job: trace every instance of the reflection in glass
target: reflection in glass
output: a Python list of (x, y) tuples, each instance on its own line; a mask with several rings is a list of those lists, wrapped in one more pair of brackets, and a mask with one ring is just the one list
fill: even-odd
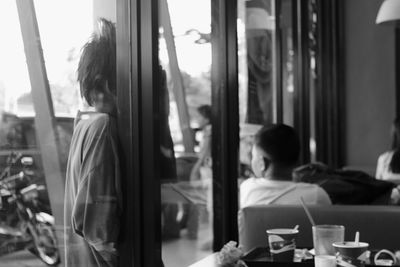
[(118, 266), (118, 244), (120, 232), (120, 222), (122, 207), (121, 172), (119, 163), (118, 136), (116, 117), (117, 113), (116, 98), (117, 93), (116, 72), (116, 56), (115, 23), (105, 19), (99, 19), (96, 32), (92, 37), (83, 47), (78, 66), (78, 78), (81, 94), (86, 102), (96, 110), (87, 119), (77, 118), (75, 122), (66, 172), (64, 203), (65, 267), (80, 266), (96, 267), (103, 266)]
[(317, 44), (317, 31), (318, 21), (317, 5), (316, 0), (309, 0), (308, 7), (309, 39), (309, 50), (310, 64), (309, 62), (310, 70), (310, 108), (310, 142), (309, 140), (310, 158), (311, 162), (315, 162), (317, 159), (316, 126), (316, 113), (315, 115), (316, 107), (316, 92), (318, 79), (317, 66)]
[(7, 41), (0, 42), (0, 110), (8, 112), (19, 116), (23, 115), (23, 106), (28, 106), (32, 110), (32, 101), (25, 96), (30, 92), (30, 88), (29, 75), (27, 69), (21, 33), (15, 1), (0, 1), (0, 28), (2, 36), (7, 36)]
[(273, 1), (267, 0), (252, 0), (245, 3), (245, 21), (247, 54), (248, 80), (247, 107), (246, 122), (256, 124), (264, 124), (273, 122), (274, 118), (274, 110), (273, 106), (274, 92), (274, 58), (273, 53), (275, 26), (274, 10)]
[[(39, 266), (45, 266), (41, 261), (53, 264), (57, 263), (60, 255), (54, 230), (54, 218), (51, 214), (50, 202), (47, 190), (47, 185), (43, 176), (42, 160), (37, 142), (37, 136), (34, 118), (32, 98), (30, 94), (31, 88), (22, 39), (17, 9), (15, 1), (0, 1), (0, 33), (7, 38), (0, 45), (0, 110), (0, 230), (1, 234), (0, 245), (0, 262), (7, 266), (14, 265), (17, 261), (21, 265), (29, 263)], [(48, 242), (40, 246), (38, 236)], [(22, 254), (25, 259), (21, 261), (17, 260)], [(27, 248), (28, 246), (37, 256), (29, 252)]]
[(293, 8), (293, 1), (289, 0), (282, 0), (281, 3), (280, 29), (281, 33), (281, 40), (282, 62), (282, 102), (283, 123), (288, 124), (286, 125), (294, 126), (294, 96), (295, 90), (293, 78), (294, 78), (294, 57), (293, 34), (293, 16), (292, 12)]
[(243, 179), (253, 176), (251, 165), (251, 151), (253, 140), (253, 136), (262, 124), (268, 124), (276, 121), (276, 69), (275, 42), (276, 35), (275, 28), (275, 10), (274, 1), (270, 0), (255, 0), (245, 1), (238, 1), (238, 18), (237, 22), (238, 42), (238, 52), (239, 72), (238, 76), (239, 86), (239, 110), (240, 132), (240, 158), (239, 177)]
[[(63, 243), (62, 227), (59, 223), (62, 219), (63, 195), (63, 181), (75, 116), (78, 108), (83, 109), (75, 76), (80, 49), (90, 36), (94, 23), (94, 8), (93, 1), (80, 1), (76, 0), (58, 1), (41, 0), (33, 1), (34, 9), (26, 8), (30, 1), (17, 1), (20, 5), (17, 13), (16, 1), (1, 1), (0, 6), (0, 31), (7, 41), (0, 43), (0, 113), (0, 165), (2, 185), (7, 187), (0, 190), (1, 197), (0, 206), (0, 228), (3, 235), (0, 244), (0, 263), (7, 265), (23, 265), (46, 266), (39, 259), (52, 265), (50, 253), (57, 254), (58, 248), (53, 245)], [(50, 84), (50, 93), (41, 87), (35, 87), (31, 82), (27, 67), (29, 53), (43, 53), (45, 65), (41, 65), (47, 75), (48, 80), (42, 82)], [(43, 243), (34, 243), (19, 225), (23, 225), (16, 209), (15, 195), (19, 194), (25, 205), (30, 205), (30, 209), (36, 220), (35, 228)], [(41, 45), (42, 51), (36, 50), (25, 53), (21, 33), (26, 33), (26, 25), (22, 24), (31, 18), (18, 16), (21, 11), (28, 12), (36, 11), (37, 22), (41, 39), (35, 39), (34, 46)], [(39, 102), (35, 96), (38, 92), (45, 95)], [(51, 106), (55, 113), (43, 111)], [(40, 65), (42, 62), (30, 61), (31, 63)], [(27, 251), (26, 246), (31, 247), (31, 252)], [(56, 235), (57, 243), (52, 242)], [(32, 243), (39, 245), (34, 249)], [(50, 121), (48, 117), (56, 116)], [(41, 115), (46, 113), (46, 119)], [(43, 258), (46, 253), (49, 258)]]

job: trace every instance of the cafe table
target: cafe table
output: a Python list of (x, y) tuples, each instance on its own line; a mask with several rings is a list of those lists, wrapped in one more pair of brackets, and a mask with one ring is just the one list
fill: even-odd
[[(309, 260), (301, 262), (274, 262), (262, 259), (263, 257), (258, 258), (260, 259), (252, 259), (252, 255), (248, 254), (243, 257), (243, 259), (246, 263), (248, 267), (257, 267), (261, 266), (266, 267), (314, 267), (314, 263), (313, 260)], [(187, 267), (225, 267), (222, 265), (218, 264), (217, 255), (218, 257), (218, 251), (194, 263)], [(253, 251), (259, 254), (260, 249), (264, 250), (266, 248), (259, 248)]]
[[(300, 263), (294, 262), (288, 263), (290, 262), (263, 262), (259, 261), (261, 262), (255, 262), (247, 263), (247, 267), (257, 267), (261, 266), (268, 267), (314, 267), (314, 262), (312, 261), (304, 262)], [(217, 263), (217, 253), (214, 253), (196, 262), (189, 266), (187, 267), (225, 267)]]
[[(314, 262), (311, 258), (300, 262), (273, 262), (262, 255), (266, 255), (265, 250), (267, 248), (257, 248), (246, 255), (242, 258), (244, 260), (248, 267), (307, 267), (314, 267)], [(217, 256), (218, 258), (218, 251), (194, 263), (187, 267), (224, 267), (218, 263)], [(374, 265), (369, 262), (365, 263), (365, 267), (375, 267), (380, 265)], [(399, 262), (393, 266), (400, 267)]]

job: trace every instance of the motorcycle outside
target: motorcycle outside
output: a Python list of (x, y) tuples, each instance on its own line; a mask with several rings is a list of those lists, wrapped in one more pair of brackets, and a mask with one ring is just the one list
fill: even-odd
[(55, 266), (59, 264), (60, 259), (54, 227), (54, 217), (43, 211), (43, 205), (38, 197), (47, 190), (44, 185), (39, 185), (33, 181), (38, 181), (38, 177), (32, 169), (33, 162), (33, 158), (29, 156), (23, 156), (18, 153), (11, 153), (8, 157), (6, 166), (0, 175), (0, 256), (13, 252), (26, 249), (38, 257), (45, 263), (50, 266)]

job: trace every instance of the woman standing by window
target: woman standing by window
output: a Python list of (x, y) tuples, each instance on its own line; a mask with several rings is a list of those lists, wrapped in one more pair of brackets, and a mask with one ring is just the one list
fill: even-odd
[(392, 136), (392, 149), (380, 155), (378, 160), (376, 174), (376, 178), (384, 180), (395, 179), (400, 179), (400, 118), (396, 118), (393, 123), (391, 132)]

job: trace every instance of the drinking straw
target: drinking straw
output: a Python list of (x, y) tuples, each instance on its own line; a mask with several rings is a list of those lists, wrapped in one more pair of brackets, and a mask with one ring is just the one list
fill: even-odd
[(359, 231), (357, 231), (355, 235), (355, 242), (358, 247), (359, 244)]
[(314, 226), (316, 225), (311, 215), (311, 214), (308, 209), (302, 197), (300, 197), (301, 202), (304, 209), (309, 220), (313, 227)]

